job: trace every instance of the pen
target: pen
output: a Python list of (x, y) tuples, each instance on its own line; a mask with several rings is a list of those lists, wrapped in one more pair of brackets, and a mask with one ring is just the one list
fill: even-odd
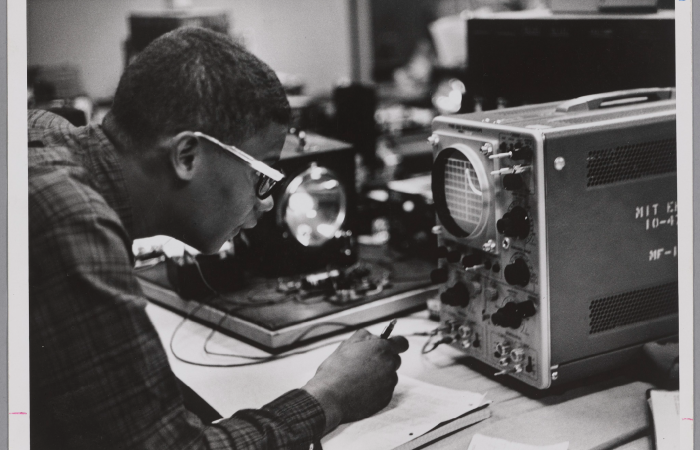
[(386, 327), (383, 331), (380, 336), (381, 339), (388, 339), (397, 321), (396, 319), (393, 319)]

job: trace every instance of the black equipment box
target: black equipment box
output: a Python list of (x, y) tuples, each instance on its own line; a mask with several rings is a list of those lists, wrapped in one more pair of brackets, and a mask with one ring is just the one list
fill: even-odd
[(655, 14), (552, 14), (546, 11), (537, 16), (531, 12), (496, 14), (486, 17), (476, 17), (467, 20), (468, 72), (467, 90), (481, 105), (482, 110), (495, 109), (498, 105), (508, 107), (547, 102), (611, 91), (662, 86), (675, 86), (675, 28), (674, 11), (665, 10)]

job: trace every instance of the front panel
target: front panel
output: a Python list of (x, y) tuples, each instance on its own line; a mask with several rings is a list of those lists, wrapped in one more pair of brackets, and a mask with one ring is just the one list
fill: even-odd
[(441, 230), (438, 239), (441, 266), (434, 272), (434, 281), (444, 282), (440, 289), (442, 334), (453, 339), (452, 345), (496, 368), (500, 373), (514, 376), (529, 384), (543, 389), (549, 385), (549, 346), (547, 326), (547, 305), (541, 303), (541, 295), (546, 289), (541, 280), (540, 255), (543, 244), (541, 210), (537, 193), (543, 191), (543, 181), (538, 168), (542, 146), (541, 134), (489, 124), (468, 126), (458, 120), (438, 119), (434, 124), (433, 198)]

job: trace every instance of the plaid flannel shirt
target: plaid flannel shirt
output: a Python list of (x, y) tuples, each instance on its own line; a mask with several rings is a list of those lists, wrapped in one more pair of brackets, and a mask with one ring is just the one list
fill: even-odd
[(29, 278), (31, 403), (30, 407), (32, 448), (111, 449), (307, 449), (322, 436), (326, 416), (317, 401), (303, 390), (293, 390), (258, 410), (243, 410), (213, 425), (205, 425), (186, 409), (160, 340), (144, 309), (146, 302), (133, 272), (130, 232), (133, 218), (118, 153), (99, 126), (74, 127), (65, 120), (51, 113), (35, 111), (28, 115), (29, 207)]

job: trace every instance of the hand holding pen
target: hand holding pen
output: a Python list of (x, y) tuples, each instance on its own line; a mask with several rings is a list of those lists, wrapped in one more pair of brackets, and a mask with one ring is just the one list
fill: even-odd
[(401, 364), (400, 354), (408, 349), (409, 343), (403, 335), (390, 337), (397, 320), (392, 320), (378, 337), (363, 329), (359, 330), (341, 344), (321, 365), (313, 378), (302, 388), (318, 400), (326, 414), (326, 433), (341, 423), (350, 422), (364, 418), (380, 410), (389, 403), (398, 380), (397, 371)]

